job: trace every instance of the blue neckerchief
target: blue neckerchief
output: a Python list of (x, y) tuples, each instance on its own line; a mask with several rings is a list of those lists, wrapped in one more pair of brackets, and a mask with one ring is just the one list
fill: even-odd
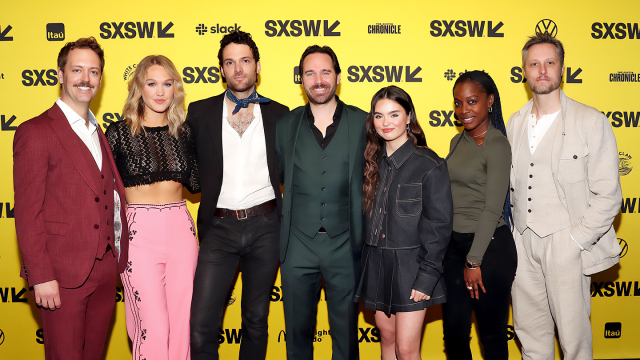
[(260, 97), (257, 93), (254, 86), (254, 90), (250, 96), (244, 99), (238, 99), (232, 92), (227, 89), (226, 94), (227, 98), (237, 105), (233, 110), (232, 115), (237, 113), (241, 108), (248, 108), (250, 103), (263, 103), (270, 102), (271, 99)]

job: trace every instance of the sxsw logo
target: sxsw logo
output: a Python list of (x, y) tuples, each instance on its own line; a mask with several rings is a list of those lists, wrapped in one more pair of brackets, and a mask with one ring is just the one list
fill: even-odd
[(463, 125), (461, 123), (453, 117), (454, 111), (452, 110), (449, 111), (445, 110), (437, 111), (439, 110), (434, 110), (429, 113), (430, 120), (429, 121), (429, 125), (433, 127), (443, 127), (447, 126), (452, 127), (456, 126), (459, 127)]
[(187, 67), (183, 68), (183, 79), (184, 83), (190, 84), (195, 83), (217, 83), (220, 81), (219, 68), (214, 66), (209, 67), (205, 66), (206, 67)]
[(224, 34), (239, 30), (241, 27), (236, 22), (234, 25), (226, 26), (224, 25), (221, 27), (219, 23), (209, 28), (203, 23), (201, 23), (196, 26), (196, 31), (199, 35), (203, 35), (208, 32), (213, 34), (217, 33)]
[(58, 84), (58, 80), (57, 73), (56, 69), (28, 70), (30, 69), (22, 71), (22, 84), (27, 87), (32, 86), (54, 86)]
[[(566, 67), (566, 81), (564, 81), (565, 77), (563, 77), (563, 82), (570, 83), (582, 83), (582, 79), (578, 77), (583, 70), (580, 68), (578, 68), (574, 71), (572, 67)], [(514, 66), (511, 70), (511, 75), (510, 79), (512, 83), (525, 83), (526, 79), (524, 75), (522, 67), (518, 66)]]
[(220, 328), (218, 337), (218, 344), (238, 344), (241, 342), (242, 334), (242, 329), (224, 329)]
[[(10, 115), (0, 115), (0, 119), (1, 123), (0, 122), (1, 130), (4, 131), (15, 131), (17, 128), (17, 126), (12, 126), (12, 123), (16, 120), (16, 116), (14, 115), (8, 116)], [(0, 204), (0, 214), (2, 209), (1, 206), (1, 202)]]
[(366, 328), (359, 328), (360, 336), (358, 342), (362, 344), (363, 341), (368, 343), (372, 342), (375, 343), (379, 343), (380, 341), (380, 333), (379, 328), (375, 327), (370, 327)]
[[(383, 82), (402, 82), (403, 80), (406, 82), (422, 82), (422, 78), (416, 76), (423, 70), (420, 66), (417, 67), (412, 70), (411, 66), (370, 66), (349, 66), (347, 70), (348, 74), (347, 78), (349, 82), (374, 82), (378, 83)], [(403, 71), (404, 73), (404, 80), (403, 77)]]
[(592, 31), (591, 35), (593, 39), (640, 39), (639, 23), (606, 23), (594, 22), (591, 27)]
[(611, 297), (615, 296), (620, 297), (622, 296), (629, 297), (631, 296), (636, 297), (640, 296), (640, 285), (638, 281), (628, 281), (624, 282), (616, 281), (614, 282), (610, 281), (608, 282), (592, 282), (591, 297)]
[(104, 113), (102, 117), (103, 122), (103, 126), (105, 129), (112, 123), (118, 121), (123, 121), (125, 120), (124, 116), (119, 114), (120, 113)]
[(39, 344), (43, 345), (44, 343), (43, 329), (41, 328), (36, 331), (36, 342)]
[(467, 36), (472, 37), (483, 37), (486, 29), (486, 37), (504, 37), (504, 33), (498, 33), (499, 29), (504, 25), (502, 21), (494, 25), (493, 21), (486, 21), (442, 20), (433, 20), (430, 24), (431, 29), (430, 34), (434, 37), (444, 37), (448, 36), (453, 37), (463, 37)]
[[(137, 37), (142, 38), (151, 38), (155, 37), (160, 38), (174, 38), (174, 33), (169, 33), (169, 30), (175, 25), (171, 21), (163, 27), (163, 22), (159, 21), (157, 22), (118, 22), (104, 22), (100, 24), (99, 28), (101, 32), (99, 36), (103, 39), (114, 39), (118, 38), (123, 39), (133, 39)], [(156, 36), (154, 36), (154, 32), (156, 32)]]
[(65, 40), (65, 27), (63, 23), (48, 23), (46, 26), (46, 32), (47, 40), (50, 41), (61, 41)]
[(3, 331), (2, 330), (1, 328), (0, 331), (0, 345), (2, 345), (3, 344), (5, 340), (5, 336)]
[(339, 36), (342, 34), (335, 29), (340, 25), (340, 21), (336, 20), (329, 26), (329, 20), (267, 20), (265, 23), (265, 34), (269, 37), (294, 36), (292, 37), (308, 36), (315, 36), (313, 37), (322, 36), (328, 37), (333, 36)]
[(282, 291), (282, 287), (274, 286), (272, 286), (271, 297), (270, 301), (272, 302), (276, 302), (283, 301)]
[(123, 287), (116, 287), (116, 302), (120, 302), (124, 303), (125, 301), (125, 292)]
[(637, 128), (640, 120), (640, 112), (636, 112), (630, 111), (631, 112), (623, 111), (603, 111), (602, 113), (610, 120), (612, 127), (632, 127)]
[(621, 207), (621, 212), (624, 213), (629, 213), (640, 212), (640, 205), (637, 212), (636, 209), (636, 203), (638, 199), (639, 198), (624, 198)]
[(4, 303), (12, 302), (15, 303), (27, 303), (28, 301), (25, 295), (27, 291), (27, 289), (23, 287), (19, 291), (14, 287), (9, 288), (8, 286), (4, 288), (0, 288), (0, 300)]
[(0, 203), (0, 217), (5, 218), (14, 218), (14, 208), (12, 208), (10, 203), (6, 201), (5, 206), (5, 210), (3, 214), (3, 210), (2, 203)]
[(621, 323), (619, 322), (609, 322), (605, 324), (604, 335), (605, 338), (620, 338), (621, 336)]
[(11, 36), (7, 36), (7, 34), (11, 31), (12, 27), (11, 25), (7, 25), (2, 31), (2, 27), (0, 24), (0, 41), (13, 41), (13, 37)]

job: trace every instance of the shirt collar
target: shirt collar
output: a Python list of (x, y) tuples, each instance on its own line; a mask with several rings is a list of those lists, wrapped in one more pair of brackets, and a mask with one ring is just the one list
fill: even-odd
[[(79, 115), (70, 107), (59, 98), (56, 103), (60, 108), (69, 122), (71, 126), (74, 126), (81, 122), (83, 125), (86, 124), (86, 120)], [(90, 126), (89, 129), (92, 132), (98, 128), (98, 124), (96, 119), (94, 115), (90, 109), (88, 109), (88, 118)], [(93, 126), (93, 128), (90, 127)]]
[(399, 147), (392, 155), (388, 156), (386, 152), (386, 146), (384, 149), (383, 158), (386, 157), (388, 162), (392, 163), (396, 169), (403, 165), (413, 152), (413, 144), (411, 139), (407, 139), (404, 144)]
[[(337, 105), (334, 113), (333, 118), (334, 123), (339, 123), (340, 120), (342, 115), (344, 103), (341, 101), (337, 95), (335, 95), (336, 101), (337, 101)], [(306, 117), (310, 125), (314, 125), (315, 121), (312, 111), (311, 111), (309, 103), (308, 102), (305, 106), (305, 111)]]

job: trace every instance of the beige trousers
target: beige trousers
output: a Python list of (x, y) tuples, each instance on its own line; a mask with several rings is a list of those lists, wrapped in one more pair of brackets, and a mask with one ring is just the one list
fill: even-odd
[(583, 275), (579, 245), (570, 238), (570, 227), (542, 238), (527, 228), (523, 234), (513, 231), (518, 255), (518, 265), (512, 289), (512, 301), (515, 332), (522, 345), (522, 359), (543, 360), (551, 360), (555, 359), (554, 328), (555, 323), (564, 360), (593, 360), (591, 323), (590, 318), (590, 276)]

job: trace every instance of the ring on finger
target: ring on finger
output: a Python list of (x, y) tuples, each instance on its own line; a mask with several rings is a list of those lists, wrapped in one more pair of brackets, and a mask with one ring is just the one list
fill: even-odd
[(474, 289), (470, 286), (467, 286), (468, 291), (469, 290), (470, 290)]

